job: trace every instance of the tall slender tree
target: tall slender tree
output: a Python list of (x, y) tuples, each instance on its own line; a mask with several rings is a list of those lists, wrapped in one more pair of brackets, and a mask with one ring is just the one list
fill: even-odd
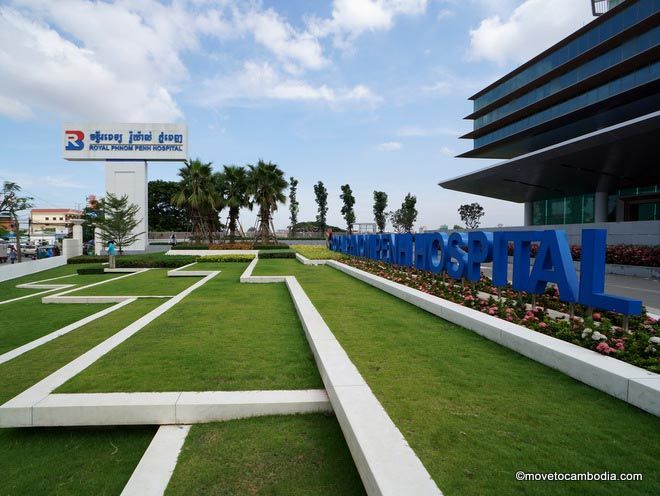
[(354, 209), (355, 199), (353, 195), (349, 184), (341, 186), (342, 195), (341, 193), (340, 198), (343, 202), (343, 205), (341, 209), (341, 212), (346, 222), (347, 226), (347, 231), (349, 235), (351, 234), (353, 229), (353, 225), (356, 219)]
[(374, 201), (373, 210), (374, 218), (379, 232), (383, 233), (386, 225), (387, 215), (385, 211), (387, 207), (388, 201), (388, 196), (385, 192), (381, 191), (373, 191), (373, 197)]
[(135, 242), (143, 232), (137, 233), (133, 232), (136, 227), (140, 224), (141, 220), (137, 217), (140, 212), (140, 207), (136, 204), (129, 203), (128, 199), (128, 195), (117, 197), (111, 193), (107, 193), (103, 201), (104, 211), (104, 217), (96, 221), (100, 237), (105, 242), (114, 241), (121, 255), (125, 247), (129, 246)]
[(296, 226), (298, 222), (299, 203), (297, 200), (297, 189), (298, 181), (293, 177), (289, 177), (289, 208), (290, 216), (289, 237), (295, 237), (296, 231)]
[(243, 167), (230, 165), (224, 167), (222, 172), (214, 174), (214, 178), (217, 191), (221, 199), (222, 206), (228, 208), (229, 223), (228, 227), (229, 231), (230, 242), (234, 243), (241, 208), (253, 208), (250, 202), (249, 189), (249, 182), (248, 171)]
[(16, 183), (9, 181), (5, 181), (0, 192), (0, 213), (7, 213), (12, 220), (14, 233), (16, 241), (17, 258), (19, 263), (22, 261), (22, 255), (20, 243), (20, 228), (18, 216), (19, 212), (32, 208), (32, 197), (25, 197), (20, 195), (22, 188)]
[(390, 213), (390, 219), (395, 230), (395, 231), (400, 232), (410, 233), (416, 220), (418, 213), (416, 206), (416, 197), (408, 193), (404, 199), (400, 209)]
[(278, 209), (278, 203), (283, 203), (287, 200), (284, 193), (288, 184), (281, 169), (275, 164), (261, 160), (255, 165), (249, 165), (249, 191), (252, 197), (252, 201), (259, 206), (259, 224), (257, 232), (258, 238), (263, 242), (268, 242), (274, 235), (271, 230), (272, 214)]
[(218, 219), (218, 209), (221, 205), (220, 198), (213, 184), (211, 163), (204, 163), (199, 159), (186, 161), (184, 166), (179, 171), (180, 180), (179, 191), (172, 197), (172, 203), (178, 207), (185, 207), (189, 214), (192, 226), (192, 236), (195, 242), (199, 243), (204, 238), (208, 239), (209, 243), (213, 243), (213, 233), (217, 229)]
[(319, 231), (322, 233), (325, 231), (327, 224), (326, 218), (328, 209), (327, 202), (328, 192), (322, 181), (319, 181), (314, 187), (315, 199), (318, 209), (318, 213), (316, 217), (316, 220), (319, 227)]

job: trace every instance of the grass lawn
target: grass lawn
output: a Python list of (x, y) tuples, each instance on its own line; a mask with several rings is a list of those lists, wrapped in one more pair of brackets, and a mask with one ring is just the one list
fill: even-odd
[(127, 428), (117, 428), (76, 429), (63, 428), (5, 429), (0, 430), (0, 495), (115, 495), (120, 493), (155, 433), (154, 427)]
[(324, 245), (292, 245), (291, 248), (305, 257), (312, 260), (324, 260), (326, 259), (339, 260), (346, 257), (344, 254), (330, 250)]
[[(49, 375), (101, 342), (130, 324), (163, 302), (152, 300), (138, 300), (104, 317), (30, 351), (14, 359), (0, 365), (0, 405)], [(87, 305), (42, 305), (43, 307), (68, 309), (70, 312)]]
[[(0, 302), (27, 295), (45, 291), (42, 289), (26, 289), (16, 288), (17, 285), (58, 277), (75, 274), (77, 269), (83, 267), (89, 268), (92, 265), (78, 264), (76, 265), (67, 265), (6, 281), (0, 282)], [(73, 276), (48, 282), (44, 284), (75, 284), (84, 285), (114, 276), (113, 274), (104, 275)]]
[[(119, 295), (140, 296), (153, 295), (174, 296), (199, 280), (198, 278), (177, 278), (167, 277), (167, 273), (169, 269), (149, 269), (151, 270), (102, 285), (70, 293), (71, 296), (82, 296), (86, 295), (109, 296)], [(122, 274), (113, 274), (116, 276)]]
[(281, 495), (345, 495), (361, 495), (365, 493), (360, 479), (335, 417), (314, 414), (308, 415), (264, 417), (193, 426), (189, 434), (166, 492), (167, 496), (178, 495), (247, 495), (258, 494)]
[[(251, 285), (239, 283), (239, 275), (248, 267), (246, 263), (219, 263), (221, 273), (188, 296), (184, 300), (60, 388), (57, 392), (173, 391), (306, 389), (322, 387), (322, 383), (289, 294), (284, 285)], [(191, 285), (197, 278), (180, 278)]]
[[(265, 260), (258, 263), (253, 275), (295, 275), (323, 317), (441, 489), (447, 494), (644, 495), (660, 494), (660, 419), (437, 317), (331, 268), (306, 266), (292, 260)], [(644, 482), (517, 482), (514, 475), (519, 469), (528, 472), (616, 472), (643, 473)]]
[(4, 353), (88, 316), (110, 306), (106, 304), (83, 304), (77, 305), (65, 304), (42, 304), (40, 296), (0, 306), (0, 314), (2, 321), (0, 328), (0, 353)]

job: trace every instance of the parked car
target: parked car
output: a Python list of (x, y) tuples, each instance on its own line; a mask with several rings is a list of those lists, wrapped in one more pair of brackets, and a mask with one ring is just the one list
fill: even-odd
[(36, 259), (37, 255), (37, 250), (35, 246), (34, 245), (26, 244), (21, 244), (21, 253), (23, 257)]

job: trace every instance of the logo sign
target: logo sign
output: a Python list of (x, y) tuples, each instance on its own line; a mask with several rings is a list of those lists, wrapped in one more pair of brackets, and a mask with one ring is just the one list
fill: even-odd
[(116, 160), (129, 161), (181, 161), (187, 159), (187, 126), (178, 124), (84, 124), (68, 123), (63, 126), (63, 158), (67, 160), (92, 161)]
[[(642, 307), (641, 301), (604, 293), (605, 274), (606, 229), (586, 229), (582, 232), (581, 275), (579, 281), (573, 262), (566, 232), (562, 230), (528, 231), (502, 231), (490, 232), (480, 231), (445, 233), (362, 235), (338, 236), (332, 237), (331, 250), (436, 273), (444, 272), (454, 279), (480, 280), (481, 263), (492, 262), (492, 283), (498, 287), (506, 286), (508, 280), (508, 262), (509, 244), (513, 243), (513, 262), (512, 285), (514, 290), (537, 294), (543, 294), (549, 282), (556, 284), (562, 301), (618, 312), (627, 315), (640, 315)], [(538, 244), (538, 251), (530, 270), (532, 244)]]

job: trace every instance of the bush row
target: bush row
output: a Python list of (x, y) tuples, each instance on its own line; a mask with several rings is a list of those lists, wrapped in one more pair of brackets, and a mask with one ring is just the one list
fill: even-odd
[(252, 261), (256, 257), (253, 255), (211, 255), (209, 256), (205, 256), (199, 257), (195, 260), (200, 263), (209, 263), (232, 262), (248, 262)]
[(287, 251), (276, 251), (269, 250), (265, 251), (259, 251), (259, 259), (293, 259), (297, 256), (295, 252), (291, 250)]
[(198, 245), (194, 245), (183, 243), (176, 245), (171, 249), (176, 250), (270, 250), (277, 249), (275, 250), (290, 249), (289, 245), (284, 243), (272, 244), (264, 244), (241, 242), (236, 243), (230, 243)]
[(108, 262), (108, 256), (94, 256), (82, 255), (80, 256), (72, 257), (67, 260), (67, 264), (85, 264), (100, 263), (104, 263)]
[(77, 275), (81, 275), (104, 274), (104, 267), (94, 267), (92, 268), (83, 268), (77, 269)]

